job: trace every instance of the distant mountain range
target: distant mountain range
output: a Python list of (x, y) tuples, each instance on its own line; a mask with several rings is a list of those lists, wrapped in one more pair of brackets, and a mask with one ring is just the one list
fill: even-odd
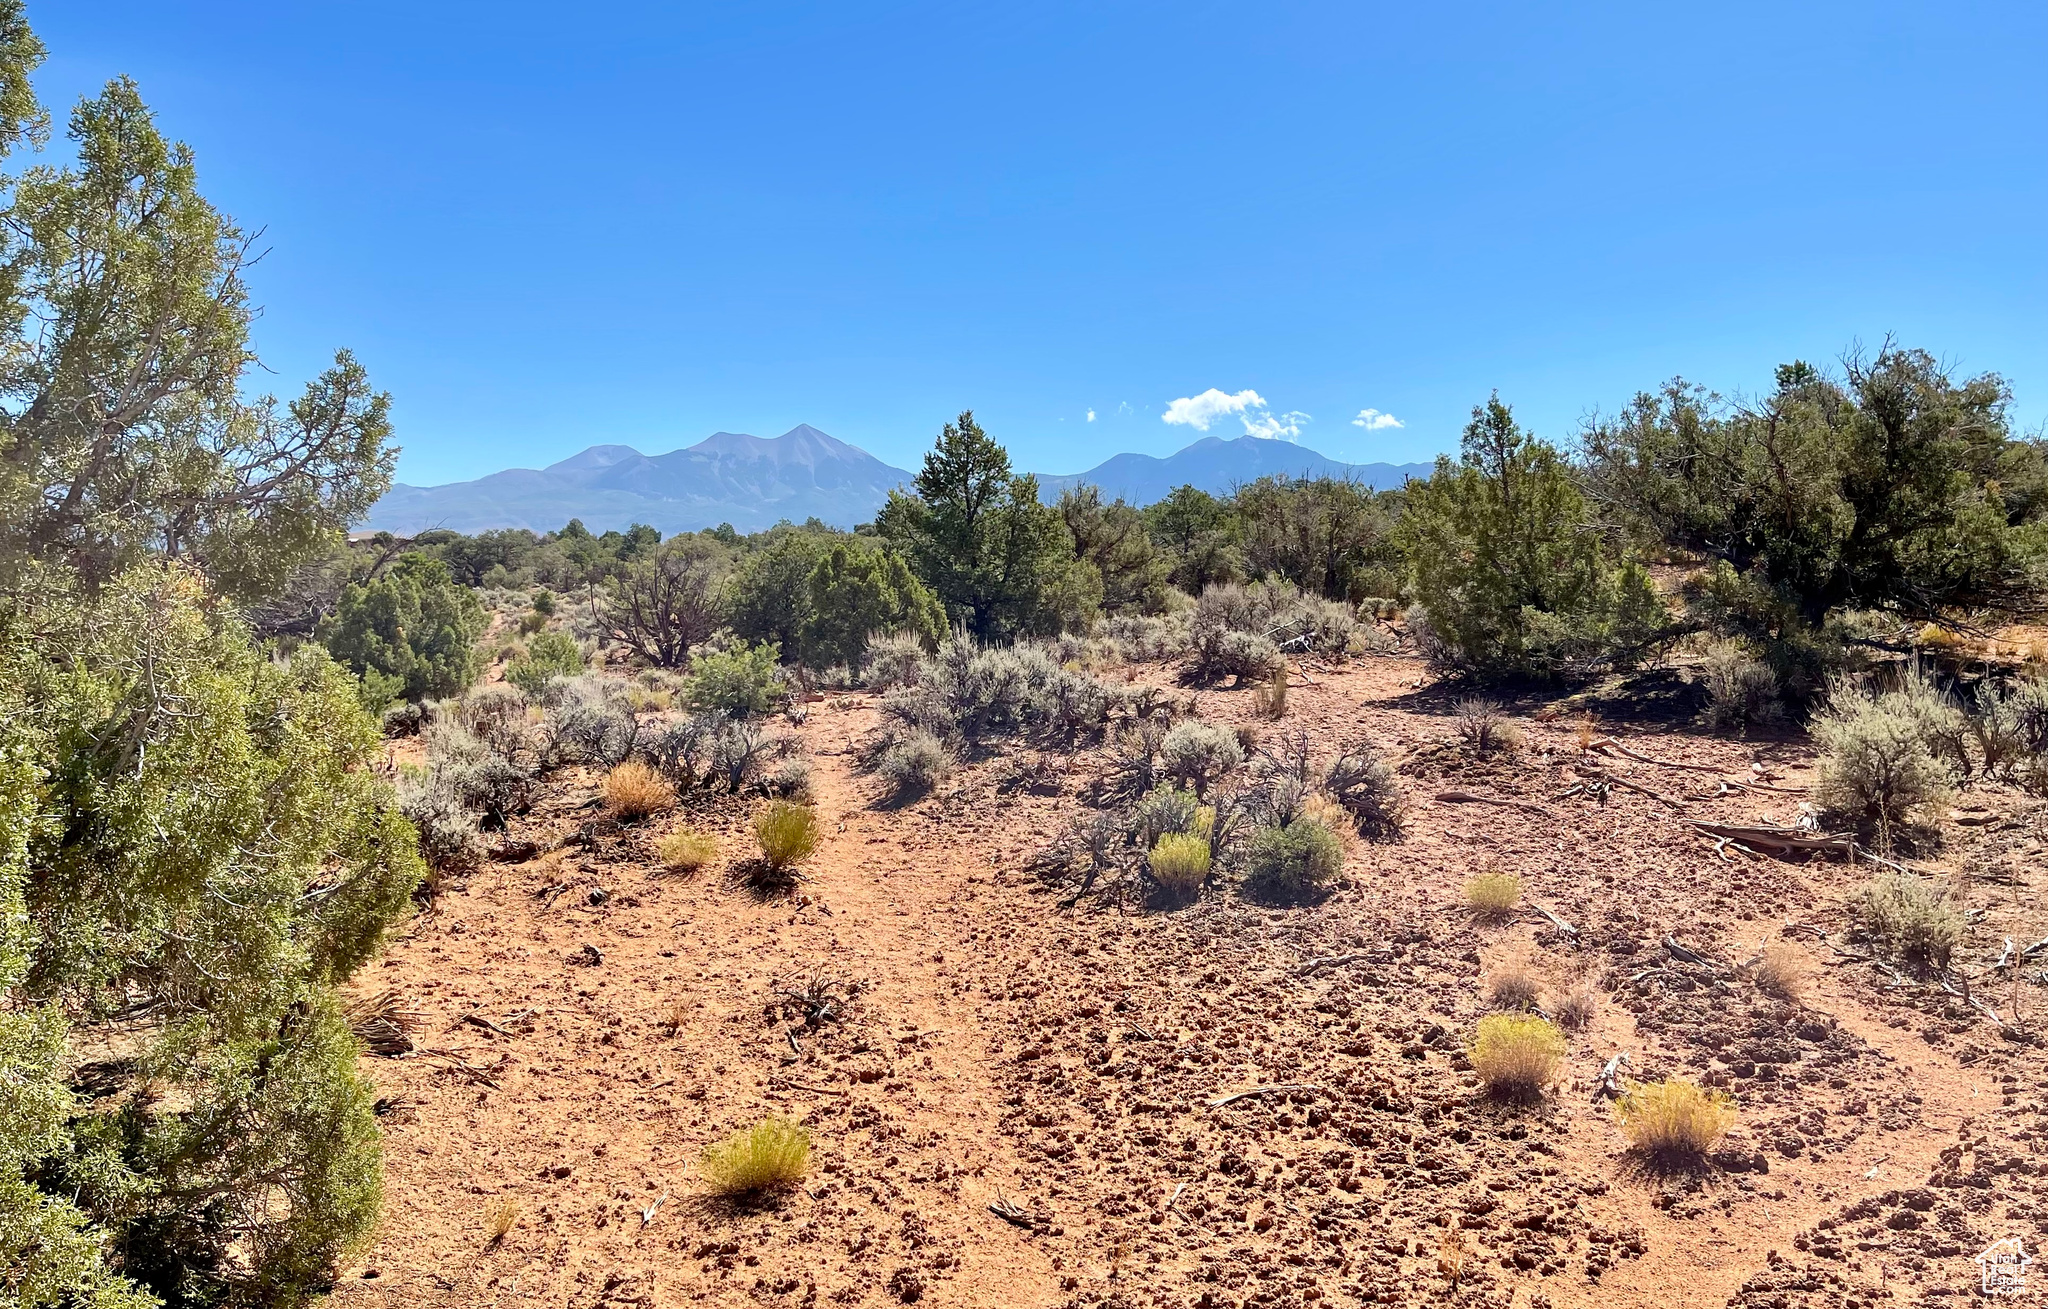
[[(648, 457), (627, 445), (598, 445), (540, 470), (511, 469), (473, 481), (426, 487), (397, 484), (372, 509), (365, 527), (408, 535), (437, 527), (470, 533), (500, 528), (553, 531), (575, 517), (597, 532), (646, 523), (666, 535), (729, 523), (744, 533), (814, 517), (843, 528), (871, 520), (890, 492), (913, 476), (805, 424), (773, 439), (723, 432), (671, 453)], [(1041, 494), (1049, 503), (1067, 486), (1097, 484), (1106, 498), (1149, 504), (1184, 483), (1218, 494), (1265, 474), (1353, 477), (1381, 489), (1430, 472), (1431, 464), (1344, 464), (1295, 444), (1247, 436), (1235, 439), (1205, 438), (1166, 458), (1122, 453), (1083, 473), (1040, 476)]]

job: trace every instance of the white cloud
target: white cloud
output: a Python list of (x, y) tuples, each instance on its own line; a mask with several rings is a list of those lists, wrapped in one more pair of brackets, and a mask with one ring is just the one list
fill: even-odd
[(1086, 411), (1086, 421), (1092, 423), (1096, 421), (1097, 416), (1096, 411), (1091, 408)]
[(1163, 421), (1170, 424), (1190, 426), (1205, 432), (1219, 419), (1234, 415), (1243, 419), (1249, 410), (1265, 410), (1267, 402), (1253, 390), (1247, 389), (1234, 394), (1227, 394), (1214, 387), (1196, 396), (1172, 400), (1162, 416)]
[(1384, 413), (1375, 409), (1368, 408), (1361, 411), (1351, 424), (1369, 430), (1378, 430), (1404, 427), (1403, 422), (1390, 413)]
[(1311, 421), (1310, 415), (1296, 410), (1274, 415), (1269, 411), (1268, 401), (1249, 388), (1234, 394), (1211, 388), (1195, 396), (1171, 401), (1161, 419), (1166, 423), (1189, 426), (1207, 432), (1214, 423), (1230, 417), (1238, 418), (1247, 435), (1271, 439), (1293, 440), (1299, 437), (1303, 425)]

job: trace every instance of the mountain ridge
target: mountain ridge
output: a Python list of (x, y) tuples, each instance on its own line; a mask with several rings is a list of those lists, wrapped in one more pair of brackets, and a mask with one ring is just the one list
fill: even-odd
[[(409, 535), (439, 527), (469, 533), (505, 528), (552, 532), (574, 517), (596, 532), (646, 523), (666, 535), (729, 523), (743, 533), (813, 517), (843, 529), (871, 520), (891, 490), (910, 482), (912, 475), (807, 424), (800, 424), (775, 438), (719, 430), (693, 445), (652, 456), (620, 443), (596, 444), (540, 469), (510, 468), (478, 479), (426, 487), (397, 484), (371, 509), (364, 527)], [(1292, 443), (1247, 436), (1233, 439), (1206, 437), (1166, 457), (1122, 452), (1079, 474), (1039, 474), (1041, 496), (1049, 503), (1066, 487), (1095, 484), (1105, 496), (1147, 505), (1186, 482), (1217, 495), (1262, 475), (1354, 477), (1380, 489), (1429, 472), (1428, 464), (1346, 464)]]

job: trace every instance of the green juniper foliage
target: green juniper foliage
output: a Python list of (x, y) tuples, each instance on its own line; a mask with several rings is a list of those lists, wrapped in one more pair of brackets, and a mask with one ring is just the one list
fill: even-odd
[(399, 697), (414, 701), (451, 696), (465, 689), (479, 673), (483, 657), (476, 644), (488, 621), (481, 604), (472, 590), (455, 583), (445, 563), (422, 554), (404, 554), (389, 572), (368, 582), (346, 586), (319, 635), (332, 653), (363, 677), (366, 701), (375, 709)]

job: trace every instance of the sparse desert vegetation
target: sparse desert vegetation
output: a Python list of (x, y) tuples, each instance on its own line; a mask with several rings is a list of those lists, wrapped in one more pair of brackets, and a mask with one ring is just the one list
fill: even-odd
[(733, 1134), (705, 1150), (699, 1164), (704, 1177), (714, 1194), (730, 1197), (751, 1197), (801, 1181), (810, 1167), (811, 1141), (809, 1129), (782, 1117), (769, 1117), (747, 1129)]
[(1488, 1090), (1496, 1095), (1527, 1095), (1538, 1091), (1554, 1080), (1567, 1049), (1563, 1036), (1553, 1024), (1538, 1016), (1495, 1014), (1479, 1019), (1470, 1049), (1471, 1064)]
[(1734, 1105), (1727, 1095), (1703, 1088), (1683, 1079), (1668, 1079), (1656, 1083), (1630, 1086), (1616, 1102), (1616, 1115), (1621, 1130), (1631, 1146), (1663, 1165), (1695, 1164), (1724, 1137), (1735, 1121)]

